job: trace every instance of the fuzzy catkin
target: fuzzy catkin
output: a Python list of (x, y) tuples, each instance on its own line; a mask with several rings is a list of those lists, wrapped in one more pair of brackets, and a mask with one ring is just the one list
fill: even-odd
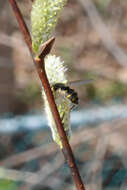
[(35, 54), (37, 54), (40, 46), (43, 43), (48, 40), (52, 33), (58, 21), (58, 19), (60, 15), (61, 10), (67, 1), (68, 0), (35, 0), (32, 7), (31, 16), (32, 37), (32, 46)]
[[(51, 86), (54, 84), (59, 83), (67, 84), (66, 73), (66, 67), (64, 66), (64, 62), (58, 57), (57, 57), (54, 55), (48, 55), (45, 60), (45, 67), (48, 79)], [(65, 131), (68, 139), (69, 139), (71, 134), (70, 119), (70, 112), (72, 104), (70, 100), (65, 96), (66, 95), (59, 90), (57, 91), (53, 91), (55, 102), (57, 106), (64, 128)], [(50, 128), (51, 128), (53, 140), (58, 144), (61, 149), (62, 147), (62, 145), (60, 137), (58, 133), (56, 125), (52, 115), (48, 101), (43, 88), (42, 89), (42, 95), (44, 99), (45, 109), (45, 110)]]

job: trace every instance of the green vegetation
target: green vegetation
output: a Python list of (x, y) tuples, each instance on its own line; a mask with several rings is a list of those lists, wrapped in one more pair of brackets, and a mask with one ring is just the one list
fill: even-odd
[(0, 182), (0, 190), (19, 190), (19, 189), (16, 182), (10, 181), (12, 180), (7, 180), (1, 179)]

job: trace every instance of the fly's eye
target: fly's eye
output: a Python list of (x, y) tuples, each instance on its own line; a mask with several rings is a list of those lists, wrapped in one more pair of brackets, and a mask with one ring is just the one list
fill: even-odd
[(62, 88), (63, 86), (63, 84), (61, 83), (57, 83), (53, 85), (53, 87), (55, 91)]

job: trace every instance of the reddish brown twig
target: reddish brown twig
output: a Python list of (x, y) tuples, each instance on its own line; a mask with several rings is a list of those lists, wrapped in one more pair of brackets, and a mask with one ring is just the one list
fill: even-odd
[[(39, 76), (42, 84), (44, 88), (53, 116), (56, 123), (57, 128), (62, 142), (63, 148), (62, 150), (65, 158), (71, 170), (72, 175), (75, 183), (78, 190), (85, 190), (85, 188), (82, 181), (77, 167), (75, 161), (72, 150), (70, 146), (60, 118), (59, 113), (57, 109), (53, 95), (45, 72), (44, 61), (45, 56), (50, 53), (50, 51), (54, 42), (55, 38), (51, 38), (51, 39), (44, 44), (43, 44), (40, 52), (38, 56), (34, 60), (35, 65)], [(19, 9), (15, 0), (9, 0), (10, 3), (12, 7), (16, 17), (19, 24), (19, 26), (24, 36), (24, 38), (29, 48), (31, 54), (33, 55), (31, 38), (28, 30), (21, 13)]]

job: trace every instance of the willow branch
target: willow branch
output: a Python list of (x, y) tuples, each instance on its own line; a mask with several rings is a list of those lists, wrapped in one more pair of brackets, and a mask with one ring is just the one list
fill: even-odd
[[(36, 67), (39, 77), (44, 88), (53, 116), (62, 142), (63, 147), (62, 151), (67, 162), (71, 170), (71, 173), (73, 177), (77, 190), (85, 190), (85, 188), (84, 186), (77, 167), (75, 161), (72, 150), (69, 143), (65, 132), (63, 127), (57, 107), (55, 103), (54, 97), (51, 90), (50, 85), (47, 78), (45, 70), (44, 61), (45, 56), (50, 53), (50, 51), (54, 42), (55, 38), (51, 38), (51, 39), (44, 44), (43, 44), (40, 52), (38, 56), (38, 57), (33, 58), (34, 63)], [(27, 45), (31, 54), (32, 56), (33, 54), (31, 38), (29, 32), (25, 23), (22, 15), (19, 9), (15, 0), (9, 0), (10, 3), (12, 7), (17, 20), (21, 31), (23, 35)]]

